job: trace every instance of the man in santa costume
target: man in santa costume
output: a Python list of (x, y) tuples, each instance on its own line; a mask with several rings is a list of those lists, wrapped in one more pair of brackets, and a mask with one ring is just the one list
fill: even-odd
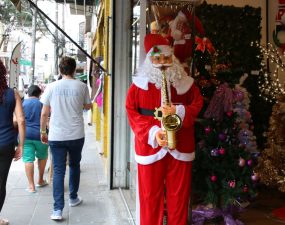
[[(203, 99), (198, 88), (194, 83), (192, 78), (188, 76), (180, 63), (173, 54), (173, 49), (169, 46), (169, 42), (159, 34), (148, 34), (145, 38), (145, 43), (146, 58), (143, 64), (133, 78), (133, 82), (128, 92), (126, 102), (126, 108), (130, 125), (135, 135), (135, 159), (138, 165), (138, 184), (140, 215), (140, 221), (136, 223), (143, 225), (163, 225), (164, 198), (166, 199), (167, 211), (167, 225), (187, 225), (188, 206), (190, 195), (192, 161), (194, 158), (194, 126), (195, 120), (203, 104)], [(154, 117), (154, 113), (155, 109), (161, 107), (163, 115), (176, 114), (181, 118), (182, 126), (176, 133), (177, 144), (175, 149), (168, 148), (164, 129), (160, 121)], [(169, 97), (171, 105), (162, 105), (162, 67), (167, 69), (165, 70), (168, 86)]]

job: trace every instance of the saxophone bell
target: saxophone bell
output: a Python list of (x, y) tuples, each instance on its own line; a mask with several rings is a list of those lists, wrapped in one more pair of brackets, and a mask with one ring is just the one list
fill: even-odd
[[(163, 127), (165, 128), (166, 132), (166, 137), (169, 149), (175, 149), (176, 147), (176, 132), (181, 128), (182, 122), (180, 117), (176, 114), (173, 114), (169, 115), (163, 116), (162, 121)], [(163, 77), (162, 88), (163, 100), (164, 104), (168, 105), (169, 107), (171, 104), (170, 99), (168, 94), (167, 81), (165, 71), (163, 68), (162, 73)]]
[(166, 137), (169, 150), (170, 149), (175, 149), (176, 147), (176, 133), (181, 127), (182, 123), (181, 118), (176, 114), (172, 114), (174, 115), (168, 115), (164, 117), (163, 116), (162, 123), (166, 131)]

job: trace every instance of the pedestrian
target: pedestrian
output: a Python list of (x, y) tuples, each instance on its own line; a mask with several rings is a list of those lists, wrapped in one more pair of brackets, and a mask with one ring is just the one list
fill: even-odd
[[(41, 142), (40, 127), (40, 120), (42, 107), (42, 103), (40, 102), (39, 98), (42, 92), (41, 88), (36, 85), (31, 85), (28, 89), (28, 98), (24, 100), (23, 105), (23, 109), (25, 114), (26, 126), (26, 137), (24, 147), (23, 157), (23, 161), (25, 164), (25, 169), (28, 180), (29, 185), (27, 189), (28, 193), (35, 193), (36, 191), (35, 187), (43, 187), (48, 184), (46, 180), (44, 180), (44, 173), (47, 160), (48, 156), (48, 145)], [(38, 181), (35, 186), (34, 179), (34, 165), (35, 157), (37, 158), (38, 170)]]
[[(53, 171), (53, 194), (54, 202), (53, 211), (51, 217), (52, 220), (62, 220), (62, 211), (64, 207), (64, 181), (66, 166), (67, 152), (69, 156), (69, 206), (73, 207), (82, 203), (82, 198), (78, 194), (80, 179), (80, 167), (81, 155), (85, 137), (84, 128), (83, 110), (89, 110), (91, 107), (91, 101), (87, 85), (80, 81), (74, 79), (74, 76), (76, 68), (76, 61), (70, 57), (63, 57), (60, 62), (59, 69), (62, 76), (62, 79), (49, 84), (41, 98), (43, 105), (41, 116), (41, 139), (43, 143), (48, 143), (50, 147), (52, 155)], [(50, 115), (49, 128), (49, 134), (46, 133), (47, 124), (49, 115)]]
[[(6, 194), (6, 184), (8, 175), (13, 157), (15, 161), (20, 159), (22, 155), (23, 148), (25, 135), (25, 119), (21, 99), (19, 93), (15, 90), (8, 87), (7, 82), (7, 71), (2, 61), (0, 61), (0, 126), (0, 211), (1, 211), (5, 200)], [(0, 219), (0, 225), (8, 225), (9, 223), (7, 219)], [(14, 113), (16, 118), (18, 133), (15, 128), (14, 129), (13, 117)], [(16, 140), (19, 133), (18, 141)]]
[(146, 59), (137, 73), (133, 78), (133, 82), (128, 92), (126, 102), (126, 109), (130, 125), (135, 135), (135, 158), (138, 168), (138, 182), (139, 214), (137, 223), (141, 225), (159, 225), (163, 224), (164, 212), (164, 201), (166, 198), (167, 216), (167, 225), (187, 225), (188, 208), (190, 196), (191, 178), (192, 160), (194, 160), (194, 123), (197, 116), (203, 105), (203, 99), (197, 86), (196, 86), (192, 77), (188, 76), (180, 62), (173, 54), (173, 50), (169, 45), (169, 41), (159, 34), (148, 34), (145, 38), (145, 43)]

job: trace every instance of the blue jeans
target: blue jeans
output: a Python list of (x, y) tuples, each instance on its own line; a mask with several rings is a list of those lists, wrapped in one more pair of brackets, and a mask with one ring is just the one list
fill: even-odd
[(80, 165), (82, 149), (84, 144), (84, 138), (81, 139), (64, 141), (49, 141), (49, 143), (52, 155), (53, 169), (53, 190), (54, 206), (54, 210), (62, 210), (64, 207), (64, 180), (66, 169), (66, 165), (67, 153), (69, 153), (69, 190), (70, 194), (69, 195), (70, 199), (76, 199), (80, 181)]

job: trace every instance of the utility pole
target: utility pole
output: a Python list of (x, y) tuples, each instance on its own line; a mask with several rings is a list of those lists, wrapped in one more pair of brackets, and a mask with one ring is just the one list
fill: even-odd
[[(53, 75), (57, 75), (58, 73), (58, 46), (59, 48), (58, 41), (58, 29), (55, 29), (55, 33), (54, 50), (54, 71)], [(58, 3), (54, 3), (56, 4), (55, 15), (55, 21), (57, 25), (58, 23), (58, 14), (59, 16), (58, 9)], [(53, 76), (52, 77), (53, 79)]]
[[(37, 18), (37, 8), (33, 7), (32, 7), (33, 12), (32, 23), (32, 41), (31, 58), (32, 65), (31, 70), (31, 79), (30, 83), (33, 84), (34, 84), (35, 78), (35, 52), (36, 38), (36, 34)], [(34, 2), (37, 6), (37, 0), (34, 1), (36, 2)]]

